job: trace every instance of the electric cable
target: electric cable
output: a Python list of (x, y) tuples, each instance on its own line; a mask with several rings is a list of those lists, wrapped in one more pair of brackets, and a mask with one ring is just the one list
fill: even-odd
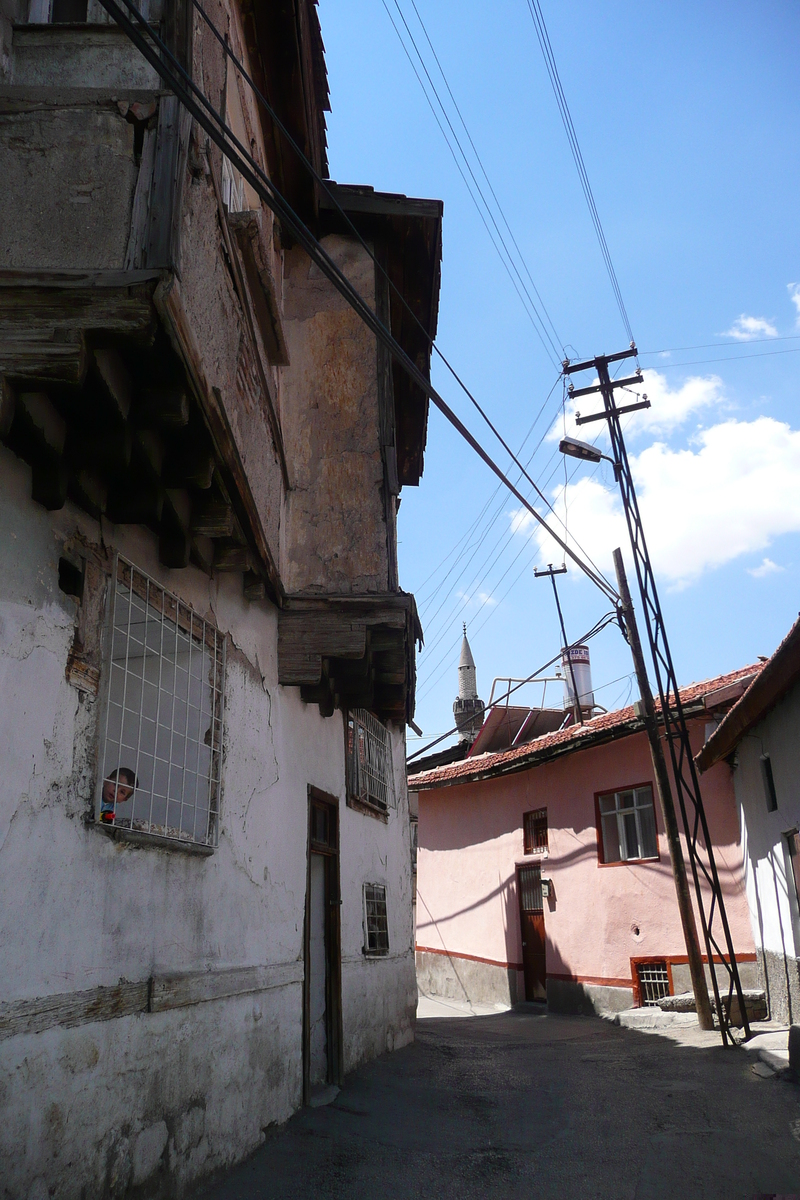
[(438, 68), (481, 171), (497, 207), (498, 211), (507, 230), (548, 322), (555, 338), (565, 358), (567, 354), (566, 350), (540, 294), (512, 230), (476, 147), (454, 95), (415, 1), (411, 0), (412, 6), (436, 62)]
[[(465, 177), (459, 162), (407, 47), (388, 7), (387, 0), (382, 0), (384, 7), (434, 116), (461, 176), (507, 272), (510, 264), (520, 283), (541, 327), (541, 331), (535, 326), (537, 332), (554, 365), (558, 365), (564, 352), (557, 334), (555, 343), (529, 292), (482, 190), (445, 108), (400, 6), (397, 0), (393, 1), (433, 93), (469, 174), (508, 259), (508, 263), (501, 255), (474, 194)], [(522, 301), (519, 289), (512, 277), (515, 288)], [(548, 340), (550, 347), (549, 351), (544, 339)]]
[(599, 214), (562, 84), (539, 0), (527, 0), (539, 43), (579, 177), (606, 268), (625, 330), (632, 345), (635, 341)]
[[(228, 160), (286, 226), (319, 269), (347, 301), (364, 323), (474, 450), (539, 523), (543, 525), (571, 558), (609, 599), (615, 602), (617, 594), (610, 582), (582, 561), (550, 527), (543, 517), (512, 483), (454, 412), (341, 271), (258, 164), (191, 79), (160, 37), (139, 12), (132, 0), (121, 0), (147, 34), (146, 38), (115, 0), (99, 0), (104, 8), (129, 37)], [(171, 62), (177, 71), (177, 77), (167, 66)]]

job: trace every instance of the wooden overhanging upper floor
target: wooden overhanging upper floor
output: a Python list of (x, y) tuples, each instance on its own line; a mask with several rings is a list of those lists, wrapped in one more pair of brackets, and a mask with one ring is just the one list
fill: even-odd
[[(319, 189), (320, 231), (352, 234), (351, 226), (373, 248), (377, 262), (376, 290), (379, 315), (417, 367), (429, 377), (432, 347), (436, 335), (441, 277), (443, 202), (439, 200), (411, 198), (398, 194), (377, 192), (369, 186), (342, 185), (331, 182)], [(398, 485), (417, 485), (422, 475), (429, 403), (427, 397), (398, 363), (391, 364), (395, 417)]]

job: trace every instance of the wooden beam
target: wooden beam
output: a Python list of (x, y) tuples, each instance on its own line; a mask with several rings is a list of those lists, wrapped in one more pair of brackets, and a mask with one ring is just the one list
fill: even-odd
[(211, 487), (215, 466), (214, 454), (209, 445), (195, 442), (176, 445), (165, 458), (162, 472), (164, 485), (168, 487), (184, 487), (190, 485), (205, 490)]
[(189, 397), (185, 388), (177, 385), (164, 385), (144, 388), (138, 393), (132, 414), (132, 420), (141, 427), (153, 427), (166, 430), (177, 430), (185, 427), (189, 423), (190, 407)]
[(266, 586), (264, 580), (253, 571), (249, 571), (244, 574), (243, 581), (243, 596), (250, 602), (260, 601), (266, 599)]
[(165, 496), (164, 489), (156, 479), (129, 476), (117, 477), (110, 483), (107, 501), (106, 514), (111, 521), (117, 524), (130, 524), (159, 525), (162, 519)]
[(112, 406), (116, 417), (122, 421), (128, 420), (133, 397), (133, 383), (121, 355), (114, 348), (94, 349), (95, 367), (104, 392)]
[(241, 571), (245, 572), (251, 570), (253, 565), (251, 553), (248, 548), (235, 544), (227, 544), (218, 541), (215, 546), (214, 557), (214, 569), (221, 571)]
[(193, 513), (191, 527), (194, 534), (215, 538), (233, 537), (238, 531), (238, 526), (231, 505), (223, 501), (208, 500), (196, 506)]

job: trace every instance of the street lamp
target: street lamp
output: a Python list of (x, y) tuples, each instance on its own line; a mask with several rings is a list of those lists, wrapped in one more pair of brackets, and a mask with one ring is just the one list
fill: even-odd
[(613, 466), (615, 481), (619, 481), (619, 464), (611, 457), (602, 453), (596, 446), (568, 436), (562, 439), (559, 444), (559, 451), (564, 455), (588, 462), (597, 463), (603, 460), (608, 461)]

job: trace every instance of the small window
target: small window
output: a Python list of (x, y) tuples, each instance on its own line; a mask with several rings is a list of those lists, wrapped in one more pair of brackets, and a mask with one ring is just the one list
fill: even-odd
[(601, 862), (610, 863), (658, 858), (657, 838), (652, 788), (648, 785), (598, 796), (599, 817), (601, 832)]
[(663, 998), (670, 995), (670, 984), (668, 968), (665, 960), (661, 962), (635, 963), (638, 979), (640, 1000), (641, 1006), (658, 1006), (659, 1001)]
[(528, 855), (545, 853), (548, 849), (548, 832), (547, 809), (542, 808), (524, 813), (523, 818), (524, 846), (524, 853)]
[(394, 805), (393, 763), (389, 735), (385, 726), (370, 712), (360, 709), (349, 711), (347, 722), (347, 761), (346, 766), (348, 798), (367, 804), (384, 812)]
[(364, 884), (365, 941), (364, 954), (368, 956), (382, 956), (388, 954), (389, 948), (386, 891), (385, 886), (377, 884)]
[(216, 845), (220, 790), (224, 665), (224, 640), (216, 628), (120, 556), (113, 588), (105, 723), (101, 748), (101, 773), (98, 781), (97, 820), (104, 825), (173, 840), (211, 846)]
[(775, 785), (770, 755), (764, 752), (760, 757), (760, 762), (763, 782), (768, 812), (777, 811), (778, 807), (778, 802)]

